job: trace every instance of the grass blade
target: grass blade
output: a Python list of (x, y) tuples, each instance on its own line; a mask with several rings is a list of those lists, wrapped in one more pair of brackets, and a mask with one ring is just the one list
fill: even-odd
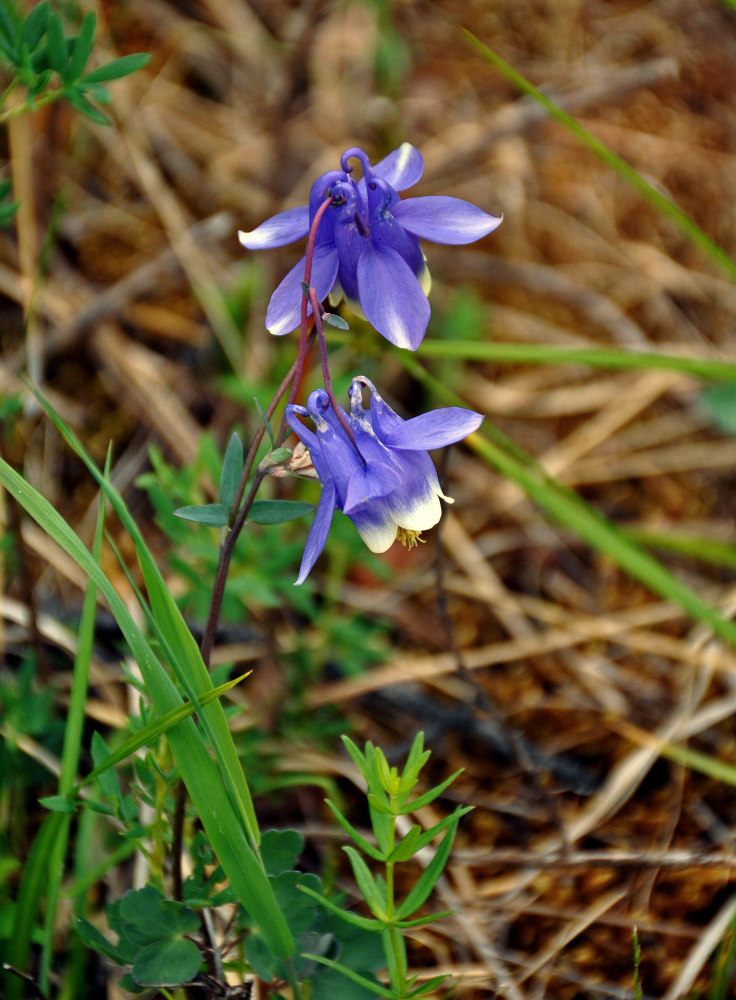
[(471, 46), (484, 59), (496, 68), (513, 86), (545, 108), (549, 115), (565, 127), (607, 166), (611, 168), (644, 197), (647, 202), (673, 222), (688, 239), (726, 272), (732, 280), (736, 281), (736, 261), (704, 233), (688, 215), (599, 139), (555, 103), (521, 74), (466, 29), (462, 29)]
[[(295, 950), (293, 939), (266, 875), (245, 832), (240, 813), (236, 808), (220, 772), (192, 718), (188, 718), (168, 732), (167, 736), (182, 777), (216, 854), (236, 894), (267, 938), (272, 951), (277, 957), (288, 960)], [(79, 538), (48, 501), (0, 458), (0, 481), (26, 511), (78, 564), (97, 585), (104, 595), (141, 670), (147, 690), (157, 712), (162, 715), (182, 705), (182, 699), (171, 678), (160, 663), (113, 586)], [(49, 820), (58, 819), (65, 814), (53, 813)], [(213, 689), (207, 674), (208, 688)]]

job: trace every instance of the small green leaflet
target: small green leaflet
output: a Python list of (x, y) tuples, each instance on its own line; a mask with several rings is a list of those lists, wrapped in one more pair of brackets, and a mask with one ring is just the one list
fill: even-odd
[(231, 510), (236, 496), (243, 470), (244, 460), (242, 439), (235, 431), (231, 436), (227, 447), (223, 463), (219, 487), (220, 500), (227, 512)]
[[(296, 519), (309, 513), (314, 509), (314, 505), (299, 501), (275, 500), (254, 500), (247, 519), (253, 523), (264, 525), (283, 523)], [(174, 511), (175, 516), (209, 526), (222, 527), (227, 526), (229, 518), (227, 509), (222, 503), (211, 503), (213, 504), (185, 506)]]
[(204, 505), (189, 505), (179, 508), (174, 511), (174, 515), (180, 518), (192, 521), (209, 526), (220, 527), (225, 527), (228, 523), (229, 517), (227, 508), (221, 503), (213, 503)]
[(266, 413), (257, 397), (253, 397), (260, 416), (266, 428), (271, 442), (272, 448), (275, 447), (275, 437)]
[(314, 505), (299, 501), (277, 500), (255, 500), (248, 515), (248, 520), (261, 525), (283, 523), (296, 519), (314, 510)]

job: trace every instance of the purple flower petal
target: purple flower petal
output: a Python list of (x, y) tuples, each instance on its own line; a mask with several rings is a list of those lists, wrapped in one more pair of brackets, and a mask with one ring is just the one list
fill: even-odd
[(361, 505), (388, 496), (400, 486), (401, 478), (397, 469), (393, 466), (384, 461), (372, 461), (365, 454), (366, 464), (356, 469), (350, 477), (343, 506), (343, 512), (350, 515)]
[(493, 231), (502, 222), (502, 217), (494, 217), (467, 201), (447, 196), (426, 196), (401, 201), (391, 207), (391, 214), (405, 229), (419, 237), (443, 244), (458, 245), (472, 242)]
[(426, 451), (448, 445), (463, 439), (478, 428), (484, 419), (483, 415), (462, 407), (448, 407), (425, 413), (396, 425), (386, 433), (381, 435), (381, 439), (387, 447), (408, 450)]
[(305, 580), (324, 548), (331, 524), (335, 508), (335, 485), (331, 481), (323, 484), (322, 492), (306, 542), (298, 578), (294, 585), (300, 585)]
[[(304, 279), (305, 256), (290, 270), (274, 292), (270, 300), (266, 316), (266, 328), (274, 335), (284, 335), (299, 327), (301, 319), (301, 299), (303, 295), (301, 283)], [(320, 302), (326, 298), (335, 282), (338, 266), (338, 254), (333, 244), (315, 246), (312, 266), (311, 283)], [(311, 306), (308, 311), (311, 315)]]
[(427, 329), (430, 313), (429, 304), (419, 282), (409, 266), (396, 251), (388, 247), (379, 248), (367, 239), (358, 264), (357, 273), (360, 303), (367, 320), (380, 333), (397, 346), (414, 350), (419, 346)]
[(301, 206), (276, 214), (251, 232), (239, 231), (238, 236), (242, 245), (249, 249), (275, 248), (289, 244), (305, 237), (309, 230), (309, 210), (307, 206)]
[(389, 154), (372, 168), (372, 173), (386, 182), (397, 191), (404, 190), (412, 186), (421, 178), (424, 167), (424, 161), (421, 153), (407, 141)]

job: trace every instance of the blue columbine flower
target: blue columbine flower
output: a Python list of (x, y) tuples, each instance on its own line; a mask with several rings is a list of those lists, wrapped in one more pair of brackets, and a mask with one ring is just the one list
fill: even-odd
[[(478, 428), (484, 417), (468, 409), (451, 407), (435, 410), (405, 421), (390, 408), (367, 378), (359, 376), (350, 385), (350, 412), (341, 411), (352, 431), (355, 441), (354, 445), (332, 407), (324, 388), (311, 392), (306, 407), (291, 404), (286, 410), (287, 421), (308, 450), (316, 475), (324, 487), (306, 543), (297, 584), (304, 582), (324, 547), (335, 509), (340, 509), (352, 520), (366, 545), (374, 552), (385, 552), (397, 538), (412, 547), (421, 532), (434, 526), (441, 517), (440, 498), (452, 502), (441, 490), (428, 450), (457, 442)], [(364, 387), (370, 392), (370, 408), (364, 409), (362, 396)], [(310, 417), (315, 431), (303, 424), (298, 416)]]
[[(241, 243), (249, 249), (280, 247), (306, 237), (320, 203), (329, 195), (335, 200), (319, 224), (315, 245), (311, 281), (320, 303), (329, 296), (334, 303), (344, 295), (355, 312), (361, 312), (376, 330), (397, 346), (416, 350), (426, 331), (430, 313), (427, 297), (430, 281), (419, 239), (454, 245), (470, 243), (493, 231), (502, 221), (468, 202), (453, 197), (431, 196), (402, 200), (397, 193), (417, 183), (423, 172), (423, 157), (411, 144), (405, 143), (374, 166), (363, 150), (356, 147), (346, 150), (341, 157), (341, 170), (324, 173), (312, 186), (308, 205), (279, 213), (250, 232), (238, 232)], [(305, 257), (282, 280), (270, 299), (265, 325), (272, 334), (283, 335), (299, 326)], [(364, 175), (357, 183), (351, 176), (350, 158), (360, 160)]]

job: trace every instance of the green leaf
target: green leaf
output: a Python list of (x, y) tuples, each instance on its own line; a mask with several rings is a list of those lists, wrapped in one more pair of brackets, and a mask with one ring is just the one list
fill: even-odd
[(298, 886), (299, 890), (316, 900), (319, 904), (340, 918), (347, 923), (366, 931), (380, 931), (384, 928), (384, 923), (375, 919), (363, 917), (350, 911), (344, 910), (327, 898), (313, 891), (306, 885), (299, 883)]
[(104, 125), (109, 125), (110, 121), (106, 116), (91, 104), (79, 89), (70, 88), (64, 90), (64, 96), (75, 109), (97, 124)]
[(446, 863), (449, 856), (457, 827), (456, 820), (447, 831), (433, 858), (416, 883), (413, 888), (397, 908), (396, 914), (399, 919), (407, 918), (414, 912), (426, 901), (443, 872)]
[(277, 500), (255, 500), (250, 509), (247, 520), (257, 524), (265, 525), (282, 523), (297, 519), (314, 510), (314, 505), (299, 501)]
[(214, 527), (223, 527), (227, 525), (229, 517), (227, 508), (221, 503), (211, 503), (204, 505), (188, 505), (177, 509), (172, 513), (179, 518)]
[(120, 918), (127, 924), (132, 925), (143, 940), (152, 941), (169, 937), (168, 924), (161, 907), (164, 898), (160, 890), (150, 884), (140, 889), (129, 889), (121, 899), (119, 910)]
[(5, 51), (12, 56), (16, 48), (18, 41), (18, 37), (16, 26), (17, 16), (12, 8), (7, 6), (4, 0), (0, 0), (0, 39), (6, 43), (3, 47)]
[[(17, 968), (24, 969), (28, 967), (31, 948), (31, 938), (41, 904), (47, 888), (49, 860), (52, 856), (54, 844), (66, 825), (70, 823), (70, 816), (52, 811), (45, 817), (26, 856), (10, 933), (4, 948), (3, 960)], [(5, 1000), (19, 1000), (23, 983), (19, 980), (9, 981), (7, 986)]]
[(443, 830), (448, 828), (452, 823), (457, 822), (464, 816), (473, 810), (474, 806), (459, 806), (448, 816), (428, 830), (423, 833), (419, 838), (415, 850), (418, 851), (428, 844)]
[(278, 464), (285, 461), (290, 458), (292, 451), (289, 447), (280, 447), (271, 451), (269, 456), (272, 463), (274, 464)]
[(89, 11), (85, 16), (82, 22), (79, 33), (73, 43), (71, 55), (64, 79), (66, 83), (73, 83), (81, 76), (91, 53), (96, 23), (96, 16), (94, 11)]
[[(222, 708), (216, 701), (202, 709), (200, 718), (207, 726), (217, 753), (217, 763), (191, 717), (172, 729), (168, 737), (172, 751), (197, 812), (236, 895), (263, 927), (279, 957), (288, 958), (295, 952), (292, 936), (273, 896), (270, 884), (245, 832), (254, 837), (252, 826), (255, 822), (248, 791)], [(112, 584), (75, 533), (53, 507), (1, 458), (0, 480), (18, 502), (94, 580), (106, 598), (137, 661), (156, 711), (161, 715), (181, 705), (181, 697), (174, 682), (162, 666)], [(194, 642), (119, 492), (101, 473), (74, 435), (39, 393), (39, 400), (59, 430), (106, 492), (111, 504), (133, 538), (157, 619), (177, 644), (177, 662), (185, 663), (191, 674), (189, 698), (196, 701), (195, 681), (200, 691), (211, 688), (211, 681)]]
[(304, 847), (304, 837), (295, 830), (278, 830), (272, 829), (264, 832), (261, 839), (261, 856), (266, 872), (270, 875), (277, 875), (285, 871), (293, 869)]
[(401, 787), (413, 787), (417, 779), (419, 774), (431, 755), (431, 751), (427, 750), (425, 751), (423, 746), (424, 738), (423, 732), (418, 732), (412, 744), (402, 775)]
[(35, 51), (46, 30), (51, 10), (50, 6), (47, 0), (43, 0), (33, 7), (24, 21), (21, 33), (21, 45), (25, 44), (31, 53)]
[(448, 975), (439, 975), (425, 981), (407, 994), (407, 998), (412, 998), (424, 996), (436, 990), (441, 984), (447, 980)]
[(266, 413), (257, 397), (253, 397), (261, 419), (264, 424), (273, 448), (275, 447), (275, 437)]
[(83, 82), (88, 83), (109, 81), (123, 77), (132, 73), (146, 65), (150, 59), (150, 53), (136, 53), (117, 58), (97, 68), (86, 74), (81, 78)]
[(702, 400), (713, 422), (718, 428), (731, 434), (736, 433), (736, 385), (727, 383), (707, 387), (702, 394)]
[(310, 888), (319, 896), (322, 892), (322, 882), (317, 876), (307, 873), (296, 871), (284, 871), (272, 879), (272, 885), (274, 893), (282, 911), (285, 915), (292, 935), (296, 938), (312, 928), (317, 904), (299, 889), (305, 886)]
[(325, 313), (323, 317), (323, 321), (330, 326), (345, 331), (349, 331), (349, 324), (339, 315), (329, 313)]
[(367, 904), (375, 916), (384, 923), (387, 919), (385, 896), (380, 890), (363, 859), (353, 847), (347, 845), (342, 848), (348, 856), (360, 891)]
[(396, 846), (387, 859), (387, 863), (398, 863), (407, 861), (416, 853), (418, 840), (421, 833), (421, 828), (418, 824), (414, 824), (407, 833)]
[[(362, 753), (354, 742), (348, 737), (344, 735), (341, 738), (346, 749), (354, 762), (365, 779), (368, 780), (367, 769), (367, 763), (366, 756)], [(372, 748), (373, 744), (369, 741), (366, 745), (366, 754)]]
[(91, 753), (95, 767), (96, 776), (103, 794), (107, 798), (113, 800), (121, 800), (121, 790), (116, 775), (107, 767), (103, 766), (111, 756), (110, 752), (103, 738), (99, 732), (94, 732), (91, 741)]
[(62, 20), (56, 12), (50, 12), (46, 32), (46, 55), (49, 66), (59, 74), (63, 79), (66, 72), (68, 60), (68, 53)]
[(107, 105), (111, 103), (112, 98), (110, 92), (107, 87), (100, 83), (93, 83), (86, 88), (86, 94), (91, 98), (103, 105)]
[(266, 982), (272, 982), (276, 977), (278, 965), (277, 959), (273, 956), (263, 935), (257, 932), (250, 933), (245, 942), (245, 956), (248, 964), (260, 979)]
[(125, 964), (125, 959), (121, 952), (92, 924), (85, 918), (78, 915), (75, 919), (75, 928), (82, 941), (90, 948), (104, 955), (120, 966)]
[(457, 911), (447, 910), (425, 915), (415, 919), (397, 921), (396, 926), (403, 929), (423, 926), (455, 915)]
[(153, 746), (160, 736), (190, 716), (201, 707), (220, 697), (249, 675), (244, 674), (209, 691), (199, 697), (197, 704), (188, 702), (153, 720), (124, 741), (115, 751), (111, 752), (87, 775), (78, 783), (77, 789), (96, 779), (107, 770), (133, 754), (143, 746)]
[(358, 973), (339, 963), (321, 956), (310, 953), (304, 953), (302, 957), (312, 960), (326, 966), (331, 969), (338, 971), (355, 983), (361, 986), (365, 989), (376, 995), (392, 1000), (396, 995), (393, 991), (382, 986), (374, 980), (369, 980)]
[(224, 457), (219, 487), (220, 500), (227, 512), (231, 512), (242, 474), (244, 462), (243, 445), (240, 436), (234, 432), (231, 436)]
[(446, 779), (440, 784), (429, 790), (425, 793), (413, 799), (407, 805), (403, 805), (399, 811), (401, 814), (412, 812), (423, 807), (431, 802), (435, 799), (461, 774), (463, 769), (461, 768)]
[(342, 813), (331, 800), (327, 799), (325, 801), (327, 805), (331, 810), (340, 825), (362, 851), (376, 861), (385, 861), (385, 855), (370, 843), (353, 827)]
[(38, 799), (41, 805), (53, 812), (73, 814), (76, 810), (76, 804), (64, 795), (52, 795)]
[(190, 982), (197, 975), (202, 959), (200, 951), (192, 941), (182, 938), (176, 938), (172, 940), (158, 941), (147, 945), (137, 953), (131, 974), (135, 982), (142, 986), (157, 987), (174, 987)]

